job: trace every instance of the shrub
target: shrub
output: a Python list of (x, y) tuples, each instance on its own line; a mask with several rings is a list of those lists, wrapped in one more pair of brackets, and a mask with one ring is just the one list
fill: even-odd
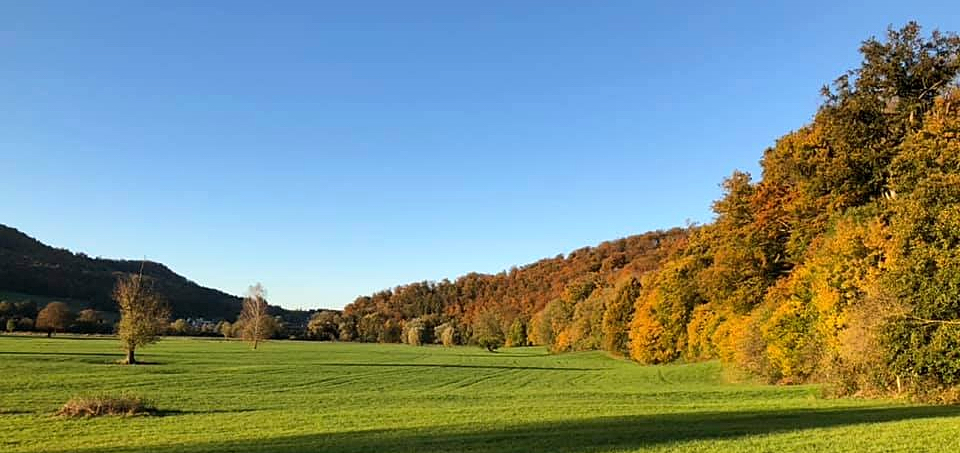
[(357, 324), (357, 335), (356, 339), (361, 342), (366, 342), (370, 343), (377, 342), (380, 337), (386, 320), (383, 315), (376, 313), (369, 313), (360, 318)]
[(402, 335), (402, 341), (407, 344), (415, 346), (422, 346), (424, 343), (424, 333), (426, 330), (422, 321), (418, 318), (413, 320), (409, 321), (404, 324)]
[(484, 312), (479, 316), (475, 322), (474, 331), (475, 340), (478, 345), (492, 352), (505, 344), (505, 336), (500, 326), (499, 320), (496, 314), (492, 312)]
[(89, 417), (111, 415), (129, 416), (146, 415), (155, 412), (154, 408), (150, 407), (141, 397), (125, 395), (116, 396), (104, 395), (96, 396), (81, 396), (73, 397), (62, 406), (56, 415), (67, 417)]
[(383, 343), (400, 343), (402, 338), (402, 327), (401, 322), (395, 319), (387, 319), (384, 323), (382, 329), (379, 334), (378, 342)]
[(307, 333), (310, 338), (326, 341), (336, 341), (341, 337), (340, 328), (340, 317), (336, 312), (324, 310), (312, 315), (307, 326)]
[(21, 318), (17, 324), (17, 330), (22, 331), (32, 331), (34, 328), (34, 321), (29, 318)]
[(436, 334), (435, 334), (440, 341), (443, 345), (448, 347), (453, 346), (457, 344), (457, 331), (455, 327), (449, 323), (445, 323), (440, 325), (435, 328)]
[(488, 335), (482, 335), (477, 338), (477, 343), (480, 347), (485, 348), (488, 352), (493, 352), (500, 348), (500, 347), (504, 345), (504, 341), (499, 337)]
[(178, 319), (169, 325), (168, 331), (170, 334), (182, 336), (191, 334), (193, 329), (184, 319)]

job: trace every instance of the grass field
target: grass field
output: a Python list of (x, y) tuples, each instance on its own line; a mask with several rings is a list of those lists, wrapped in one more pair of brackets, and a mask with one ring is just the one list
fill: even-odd
[[(255, 352), (238, 342), (172, 338), (145, 349), (139, 357), (154, 364), (132, 367), (111, 364), (121, 356), (115, 339), (0, 337), (0, 452), (313, 452), (448, 452), (795, 451), (960, 451), (960, 408), (909, 406), (897, 402), (819, 399), (816, 387), (784, 387), (722, 383), (718, 363), (646, 367), (594, 353), (550, 355), (540, 348), (507, 349), (493, 355), (477, 349), (389, 345), (270, 342)], [(66, 419), (51, 416), (71, 395), (126, 391), (146, 397), (161, 411), (157, 416)]]

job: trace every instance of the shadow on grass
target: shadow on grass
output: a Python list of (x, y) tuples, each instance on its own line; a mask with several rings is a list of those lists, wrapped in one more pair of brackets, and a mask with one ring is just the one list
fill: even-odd
[(338, 433), (298, 435), (184, 445), (139, 445), (121, 448), (86, 450), (118, 453), (124, 451), (179, 452), (275, 452), (282, 453), (331, 451), (342, 452), (403, 452), (448, 451), (483, 453), (522, 452), (604, 452), (691, 441), (719, 440), (783, 432), (960, 415), (960, 407), (893, 407), (883, 408), (688, 413), (619, 417), (607, 417), (516, 425), (494, 430), (474, 430), (461, 426), (440, 426), (434, 429), (373, 430)]
[[(370, 363), (330, 362), (310, 362), (309, 366), (350, 367), (384, 367), (389, 368), (406, 367), (429, 368), (451, 368), (505, 370), (531, 370), (554, 371), (600, 371), (608, 368), (558, 367), (514, 366), (480, 365), (452, 364), (404, 363)], [(113, 354), (89, 352), (42, 352), (20, 351), (0, 351), (0, 356), (7, 355), (38, 356), (55, 356), (68, 357), (72, 356), (103, 359), (101, 361), (85, 360), (89, 363), (122, 364), (117, 362), (123, 360), (123, 354), (119, 353)], [(148, 365), (163, 365), (165, 362), (147, 361), (139, 361), (133, 366)], [(210, 352), (204, 352), (208, 356)]]
[(434, 368), (452, 368), (475, 369), (508, 370), (532, 370), (555, 371), (595, 371), (606, 370), (607, 368), (560, 367), (511, 366), (485, 365), (445, 364), (411, 363), (355, 363), (333, 362), (311, 362), (310, 366), (349, 367), (381, 367), (394, 368), (401, 367)]
[[(0, 351), (0, 356), (9, 355), (36, 356), (36, 360), (42, 360), (55, 361), (58, 356), (65, 359), (75, 357), (79, 358), (76, 361), (89, 364), (132, 366), (124, 362), (125, 357), (123, 353), (111, 353), (77, 352), (29, 352), (25, 351), (5, 352)], [(166, 362), (148, 361), (138, 361), (132, 367), (159, 365), (164, 365)]]
[(221, 414), (229, 414), (255, 412), (259, 410), (250, 408), (248, 409), (243, 409), (225, 410), (221, 409), (199, 410), (170, 410), (156, 409), (152, 411), (150, 415), (162, 417), (168, 417), (184, 415), (198, 415)]
[(91, 352), (52, 352), (30, 351), (0, 351), (0, 355), (40, 355), (63, 356), (105, 356), (115, 357), (121, 355), (120, 353), (111, 354)]
[(119, 353), (110, 354), (106, 353), (82, 352), (37, 352), (18, 351), (14, 352), (0, 352), (0, 357), (8, 355), (13, 356), (22, 356), (26, 359), (31, 356), (35, 360), (58, 361), (58, 357), (61, 359), (75, 359), (80, 362), (91, 364), (115, 364), (118, 359), (122, 359), (123, 355)]
[(492, 352), (462, 354), (456, 354), (460, 357), (476, 357), (491, 358), (514, 357), (520, 358), (541, 357), (555, 355), (548, 352), (536, 353), (516, 353), (501, 351), (500, 350)]

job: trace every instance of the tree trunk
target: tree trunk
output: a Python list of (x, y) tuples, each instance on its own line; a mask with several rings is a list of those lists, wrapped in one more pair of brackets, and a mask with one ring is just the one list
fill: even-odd
[(258, 345), (258, 341), (260, 341), (256, 338), (255, 337), (253, 344), (253, 349), (256, 350)]
[(131, 348), (127, 350), (127, 353), (126, 364), (133, 365), (137, 363), (135, 357), (135, 350)]
[(53, 333), (53, 331), (52, 330), (48, 330), (47, 334), (47, 338), (51, 338)]

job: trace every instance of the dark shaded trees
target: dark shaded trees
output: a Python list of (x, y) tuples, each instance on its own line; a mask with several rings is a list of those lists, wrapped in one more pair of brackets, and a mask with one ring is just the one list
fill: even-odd
[(309, 338), (324, 341), (335, 341), (340, 339), (340, 316), (334, 311), (322, 310), (313, 314), (310, 319), (307, 326), (307, 334)]
[(35, 324), (36, 328), (47, 332), (49, 338), (55, 331), (64, 332), (72, 322), (73, 316), (66, 304), (62, 302), (50, 302), (38, 313)]
[[(241, 299), (210, 288), (204, 288), (176, 273), (162, 264), (148, 261), (91, 258), (83, 254), (48, 246), (33, 238), (11, 227), (0, 225), (0, 289), (64, 300), (69, 299), (86, 301), (88, 308), (106, 312), (115, 312), (116, 306), (112, 296), (118, 274), (141, 274), (150, 279), (152, 288), (169, 303), (173, 315), (177, 317), (202, 317), (210, 319), (233, 318), (240, 307)], [(22, 315), (31, 318), (36, 317), (34, 313)]]

